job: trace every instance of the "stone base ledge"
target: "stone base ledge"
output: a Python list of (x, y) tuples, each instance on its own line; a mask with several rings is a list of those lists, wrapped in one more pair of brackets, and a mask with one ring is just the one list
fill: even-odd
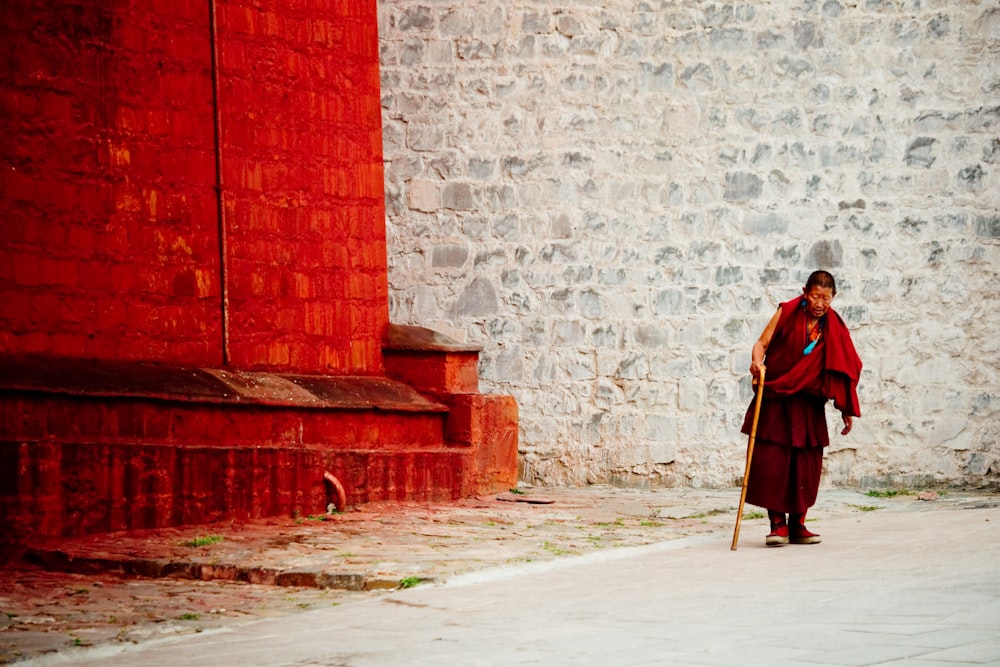
[(139, 362), (40, 357), (0, 357), (0, 392), (35, 392), (49, 394), (113, 398), (117, 397), (191, 403), (220, 403), (315, 409), (330, 409), (446, 412), (446, 406), (428, 399), (403, 382), (385, 377), (369, 376), (333, 376), (280, 374), (229, 369), (190, 367)]

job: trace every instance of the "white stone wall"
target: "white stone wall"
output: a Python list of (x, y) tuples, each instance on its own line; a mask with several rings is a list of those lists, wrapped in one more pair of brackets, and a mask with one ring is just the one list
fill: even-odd
[[(542, 484), (731, 485), (741, 479), (746, 441), (738, 430), (752, 391), (747, 372), (750, 348), (779, 302), (797, 296), (810, 270), (826, 267), (839, 279), (836, 307), (849, 323), (865, 366), (860, 388), (863, 416), (847, 439), (836, 435), (827, 456), (826, 482), (850, 484), (996, 484), (1000, 478), (1000, 10), (997, 3), (948, 0), (774, 0), (732, 4), (709, 2), (379, 0), (392, 319), (482, 344), (482, 389), (515, 395), (520, 406), (522, 479)], [(830, 408), (831, 431), (840, 419)]]

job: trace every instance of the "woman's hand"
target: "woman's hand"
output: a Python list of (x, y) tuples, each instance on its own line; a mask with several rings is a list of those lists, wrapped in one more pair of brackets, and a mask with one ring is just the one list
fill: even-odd
[(842, 413), (842, 418), (845, 428), (841, 431), (841, 435), (847, 435), (852, 430), (853, 422), (853, 418), (849, 415)]

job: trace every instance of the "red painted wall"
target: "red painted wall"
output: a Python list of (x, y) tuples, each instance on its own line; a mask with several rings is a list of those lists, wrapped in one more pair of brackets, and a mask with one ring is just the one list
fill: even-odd
[(357, 373), (381, 373), (381, 339), (388, 320), (377, 21), (375, 0), (312, 0), (290, 3), (285, 0), (271, 0), (252, 4), (224, 3), (219, 6), (222, 128), (230, 275), (230, 348), (235, 366), (320, 371), (342, 369)]
[(218, 366), (226, 359), (235, 367), (340, 374), (381, 374), (380, 340), (388, 319), (379, 102), (376, 8), (375, 1), (221, 2), (217, 8), (224, 221), (221, 235), (216, 190), (210, 0), (135, 1), (7, 0), (0, 8), (0, 258), (0, 352)]
[[(111, 0), (4, 0), (0, 13), (0, 563), (34, 535), (53, 536), (323, 510), (330, 499), (326, 472), (340, 480), (350, 503), (384, 499), (444, 499), (505, 489), (516, 482), (517, 412), (513, 398), (478, 395), (477, 351), (407, 328), (397, 330), (387, 368), (381, 348), (388, 320), (376, 0)], [(385, 376), (401, 377), (445, 404), (431, 404)], [(375, 377), (297, 378), (314, 374)]]
[(0, 16), (3, 71), (0, 164), (0, 347), (9, 354), (26, 352), (81, 357), (157, 360), (209, 364), (220, 360), (218, 253), (214, 216), (211, 87), (204, 8), (193, 2), (158, 3), (156, 10), (134, 10), (111, 3), (11, 1), (3, 3)]

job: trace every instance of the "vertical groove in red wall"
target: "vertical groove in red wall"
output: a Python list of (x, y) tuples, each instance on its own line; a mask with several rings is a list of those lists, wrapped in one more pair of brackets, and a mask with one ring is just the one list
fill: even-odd
[(223, 183), (222, 151), (221, 146), (222, 135), (221, 120), (221, 112), (219, 100), (219, 69), (216, 9), (216, 0), (208, 0), (209, 6), (212, 85), (214, 125), (214, 147), (219, 251), (221, 327), (222, 360), (224, 365), (230, 364), (229, 343), (229, 305), (228, 300), (227, 241)]

